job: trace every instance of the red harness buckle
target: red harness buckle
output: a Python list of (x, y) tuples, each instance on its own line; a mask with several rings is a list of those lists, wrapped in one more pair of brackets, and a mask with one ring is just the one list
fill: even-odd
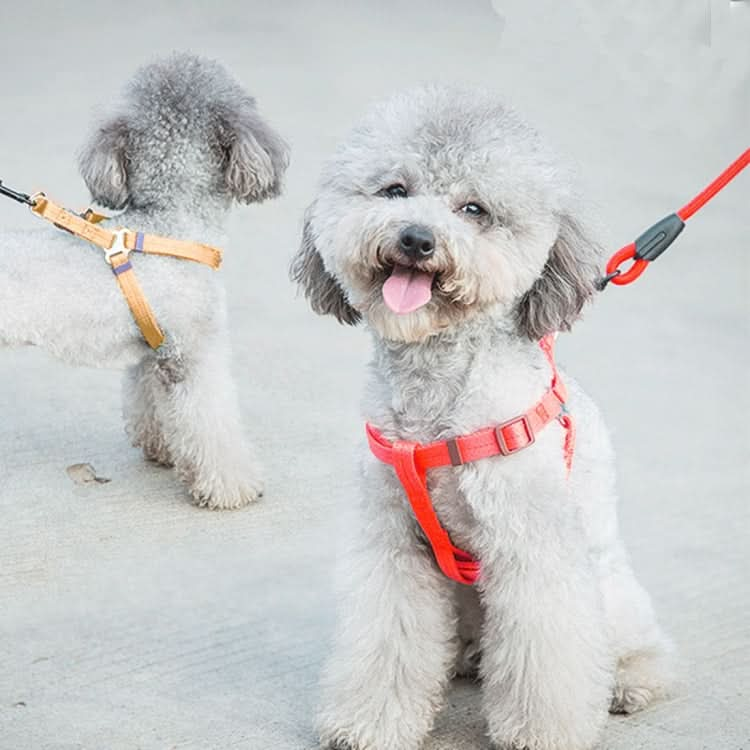
[[(500, 425), (495, 428), (495, 433), (500, 451), (503, 456), (509, 456), (529, 446), (535, 442), (535, 435), (532, 427), (526, 415), (522, 415)], [(518, 441), (519, 433), (517, 429), (518, 426), (522, 426), (524, 431), (520, 435), (522, 439)], [(508, 430), (509, 434), (507, 436), (504, 430)], [(509, 438), (513, 445), (509, 444)]]

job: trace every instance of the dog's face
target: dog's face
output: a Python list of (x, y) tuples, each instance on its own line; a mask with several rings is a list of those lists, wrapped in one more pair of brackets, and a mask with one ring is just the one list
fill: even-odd
[(176, 203), (199, 204), (210, 202), (213, 206), (217, 197), (245, 202), (261, 201), (279, 194), (284, 173), (288, 164), (288, 150), (285, 143), (258, 114), (254, 100), (238, 85), (218, 63), (187, 54), (176, 54), (140, 69), (126, 89), (124, 99), (116, 110), (94, 130), (79, 157), (80, 169), (94, 199), (108, 208), (120, 209), (126, 206), (163, 208)]
[(566, 207), (570, 193), (567, 182), (543, 142), (512, 113), (485, 93), (438, 88), (430, 88), (400, 96), (376, 108), (346, 141), (326, 167), (319, 194), (307, 213), (302, 246), (293, 266), (293, 276), (304, 288), (316, 312), (335, 314), (343, 322), (354, 323), (363, 315), (381, 336), (400, 341), (419, 341), (486, 311), (511, 317), (530, 338), (568, 326), (594, 288), (596, 249), (578, 228)]

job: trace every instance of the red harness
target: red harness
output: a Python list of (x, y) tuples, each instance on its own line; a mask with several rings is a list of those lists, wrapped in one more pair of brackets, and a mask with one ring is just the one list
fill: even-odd
[(530, 409), (523, 414), (497, 426), (485, 428), (471, 434), (423, 445), (415, 442), (400, 440), (391, 443), (374, 427), (368, 423), (366, 429), (370, 450), (379, 460), (393, 466), (405, 490), (417, 521), (431, 545), (437, 564), (446, 576), (460, 583), (471, 585), (478, 580), (481, 564), (468, 553), (455, 546), (437, 518), (426, 484), (426, 470), (443, 466), (457, 466), (497, 455), (508, 456), (533, 444), (537, 432), (555, 419), (565, 428), (564, 459), (569, 473), (572, 463), (575, 440), (574, 421), (565, 408), (567, 393), (555, 366), (552, 336), (547, 336), (539, 343), (552, 369), (552, 380), (549, 388), (541, 399)]
[[(575, 429), (572, 417), (565, 408), (566, 390), (558, 375), (553, 358), (553, 337), (547, 336), (540, 343), (552, 369), (552, 379), (550, 387), (541, 400), (525, 413), (500, 425), (483, 429), (468, 435), (426, 445), (400, 440), (390, 443), (372, 424), (365, 425), (371, 452), (380, 460), (393, 466), (404, 488), (418, 523), (431, 544), (438, 566), (447, 577), (464, 584), (474, 584), (479, 577), (480, 565), (470, 554), (453, 545), (447, 532), (442, 528), (432, 505), (426, 482), (427, 469), (445, 466), (454, 466), (498, 455), (508, 456), (532, 444), (538, 431), (556, 418), (565, 429), (564, 457), (568, 473), (571, 467), (575, 442)], [(629, 283), (638, 278), (648, 264), (664, 252), (679, 234), (687, 220), (710, 200), (745, 168), (750, 165), (750, 149), (748, 149), (702, 192), (677, 212), (663, 219), (613, 256), (607, 266), (607, 274), (601, 282), (601, 289), (610, 281), (620, 285)], [(621, 271), (619, 266), (629, 258), (635, 261), (627, 271)]]

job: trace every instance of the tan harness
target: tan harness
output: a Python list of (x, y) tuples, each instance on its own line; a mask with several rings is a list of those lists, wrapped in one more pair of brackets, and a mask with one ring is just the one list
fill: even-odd
[(82, 215), (78, 215), (54, 203), (41, 192), (30, 197), (29, 205), (32, 213), (77, 236), (103, 249), (105, 261), (110, 265), (137, 325), (151, 348), (156, 349), (163, 343), (165, 337), (142, 290), (129, 260), (130, 251), (156, 255), (169, 256), (197, 262), (218, 269), (222, 260), (221, 250), (207, 245), (137, 232), (122, 228), (112, 231), (99, 225), (106, 217), (89, 209)]

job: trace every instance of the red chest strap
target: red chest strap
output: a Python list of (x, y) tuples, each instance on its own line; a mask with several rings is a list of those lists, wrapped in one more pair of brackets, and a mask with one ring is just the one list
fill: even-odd
[(471, 434), (423, 445), (415, 442), (399, 440), (391, 443), (374, 427), (368, 423), (366, 429), (370, 450), (381, 461), (393, 466), (404, 488), (418, 523), (431, 545), (437, 564), (446, 576), (460, 583), (471, 585), (479, 578), (480, 564), (468, 553), (455, 546), (436, 515), (426, 484), (427, 469), (443, 466), (455, 466), (498, 455), (507, 456), (526, 448), (534, 442), (536, 433), (553, 420), (558, 420), (566, 430), (563, 454), (567, 470), (571, 469), (575, 438), (573, 418), (565, 410), (566, 390), (558, 375), (554, 361), (552, 336), (547, 336), (539, 343), (550, 364), (553, 376), (550, 386), (542, 398), (527, 412), (498, 426), (485, 428)]

